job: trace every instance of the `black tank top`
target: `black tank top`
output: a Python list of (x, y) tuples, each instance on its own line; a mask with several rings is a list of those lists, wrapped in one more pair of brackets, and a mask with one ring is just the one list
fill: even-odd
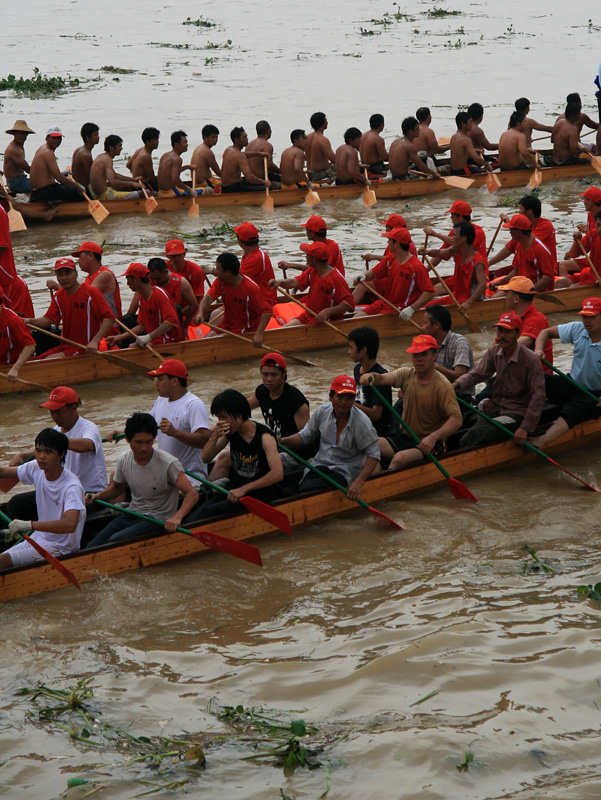
[(271, 430), (263, 424), (256, 422), (256, 429), (252, 440), (248, 443), (238, 432), (228, 435), (231, 456), (230, 481), (229, 488), (236, 488), (258, 479), (268, 473), (270, 469), (266, 455), (262, 445), (261, 436), (266, 433), (275, 437)]

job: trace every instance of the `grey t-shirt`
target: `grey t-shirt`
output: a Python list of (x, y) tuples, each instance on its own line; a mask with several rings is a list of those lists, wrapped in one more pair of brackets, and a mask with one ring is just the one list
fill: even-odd
[(146, 466), (136, 464), (131, 449), (118, 458), (115, 471), (114, 480), (119, 483), (128, 485), (132, 493), (131, 509), (158, 519), (167, 520), (177, 511), (179, 495), (179, 491), (175, 483), (183, 468), (179, 460), (166, 452), (154, 449), (152, 458)]

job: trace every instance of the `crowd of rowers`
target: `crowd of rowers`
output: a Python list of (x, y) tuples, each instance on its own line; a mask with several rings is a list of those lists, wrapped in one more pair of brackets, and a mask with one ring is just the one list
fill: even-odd
[[(159, 146), (160, 130), (150, 126), (142, 132), (142, 144), (126, 162), (130, 175), (116, 173), (113, 162), (122, 152), (124, 139), (113, 133), (104, 138), (104, 152), (94, 157), (93, 148), (100, 142), (99, 125), (87, 122), (81, 128), (82, 145), (73, 152), (70, 170), (59, 170), (56, 153), (64, 138), (59, 126), (47, 129), (44, 143), (37, 149), (30, 166), (23, 150), (28, 136), (36, 133), (21, 119), (5, 132), (14, 137), (4, 151), (4, 172), (11, 195), (49, 203), (83, 201), (86, 195), (101, 201), (142, 197), (145, 191), (164, 197), (201, 193), (263, 191), (267, 187), (274, 189), (313, 186), (313, 182), (334, 182), (338, 185), (369, 183), (373, 179), (407, 180), (428, 176), (438, 179), (443, 175), (466, 175), (496, 169), (507, 170), (586, 163), (586, 155), (601, 145), (600, 126), (583, 111), (579, 94), (568, 94), (565, 110), (552, 125), (543, 124), (530, 117), (530, 101), (524, 97), (517, 99), (506, 130), (492, 144), (482, 129), (484, 106), (475, 102), (455, 116), (456, 130), (449, 139), (438, 139), (431, 127), (432, 117), (429, 108), (422, 107), (401, 122), (402, 136), (387, 146), (382, 134), (386, 123), (382, 114), (371, 115), (366, 132), (351, 126), (344, 132), (344, 142), (335, 151), (325, 133), (329, 123), (325, 112), (316, 112), (310, 117), (311, 133), (297, 127), (290, 134), (291, 145), (282, 152), (279, 165), (275, 163), (270, 122), (261, 119), (256, 125), (256, 138), (249, 142), (245, 128), (237, 126), (230, 133), (231, 144), (225, 149), (220, 167), (212, 150), (218, 142), (219, 130), (213, 123), (202, 127), (202, 143), (195, 148), (187, 165), (182, 157), (188, 150), (188, 136), (182, 129), (171, 133), (171, 150), (161, 156), (155, 175), (153, 153)], [(541, 160), (533, 146), (532, 131), (548, 132), (554, 151)], [(597, 144), (585, 144), (580, 140), (584, 126), (597, 133)], [(26, 208), (26, 202), (17, 206), (26, 215), (48, 215), (53, 212)], [(448, 164), (440, 165), (438, 159), (449, 150)], [(181, 174), (190, 169), (193, 179), (185, 181)]]
[[(231, 388), (216, 394), (209, 409), (216, 422), (211, 426), (205, 402), (188, 389), (188, 370), (181, 360), (169, 358), (147, 374), (154, 378), (158, 395), (150, 411), (137, 411), (127, 419), (123, 430), (113, 430), (103, 439), (97, 425), (79, 414), (79, 395), (69, 386), (58, 386), (40, 407), (49, 410), (54, 426), (41, 429), (33, 448), (17, 453), (8, 466), (0, 468), (0, 477), (34, 486), (34, 490), (12, 496), (5, 509), (11, 520), (0, 556), (0, 570), (39, 561), (41, 555), (20, 536), (27, 532), (50, 554), (58, 556), (80, 549), (86, 514), (96, 501), (125, 503), (143, 519), (120, 511), (84, 546), (92, 547), (197, 525), (220, 514), (235, 513), (243, 496), (269, 503), (293, 493), (329, 489), (331, 479), (346, 489), (350, 500), (360, 499), (365, 482), (378, 471), (420, 463), (430, 454), (440, 456), (453, 447), (471, 447), (500, 437), (493, 420), (508, 427), (519, 446), (529, 439), (542, 448), (578, 423), (601, 417), (601, 403), (596, 403), (565, 378), (542, 371), (554, 338), (573, 345), (572, 379), (599, 396), (601, 392), (601, 298), (587, 298), (578, 314), (581, 320), (550, 327), (542, 314), (532, 307), (532, 281), (516, 275), (504, 284), (507, 308), (496, 322), (496, 338), (477, 364), (468, 339), (452, 330), (449, 309), (440, 303), (427, 307), (420, 332), (407, 349), (412, 363), (389, 371), (378, 363), (379, 335), (373, 327), (357, 327), (350, 332), (348, 354), (354, 365), (353, 373), (334, 376), (326, 400), (311, 414), (305, 394), (288, 381), (287, 363), (281, 353), (266, 353), (259, 365), (261, 383), (245, 393)], [(108, 481), (102, 442), (113, 442), (123, 435), (129, 447), (118, 458)], [(416, 438), (408, 436), (392, 415), (392, 387), (399, 388), (398, 411)], [(208, 477), (222, 492), (200, 490), (199, 479)], [(537, 429), (544, 411), (552, 422), (548, 429)], [(474, 404), (490, 417), (471, 418)], [(261, 409), (263, 423), (251, 419), (252, 409)], [(474, 386), (484, 383), (486, 387), (474, 398)]]

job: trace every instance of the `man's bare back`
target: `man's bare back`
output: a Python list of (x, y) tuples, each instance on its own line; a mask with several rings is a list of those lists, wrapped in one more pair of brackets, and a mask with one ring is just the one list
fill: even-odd
[(184, 184), (179, 175), (183, 169), (183, 161), (180, 155), (172, 150), (160, 157), (157, 175), (158, 187), (160, 191), (167, 191), (172, 190), (174, 185), (186, 192), (189, 188)]
[(59, 176), (63, 178), (58, 167), (54, 151), (49, 147), (46, 142), (37, 149), (31, 164), (30, 179), (33, 190), (50, 185), (56, 181), (67, 183), (66, 180), (60, 181)]
[[(279, 174), (280, 169), (273, 161), (273, 147), (269, 141), (262, 137), (258, 137), (247, 144), (245, 148), (246, 155), (253, 154), (267, 155), (267, 160), (268, 172)], [(249, 168), (254, 175), (259, 178), (264, 178), (264, 157), (253, 157), (248, 160)]]
[(516, 128), (510, 128), (501, 135), (499, 142), (499, 163), (501, 170), (506, 170), (522, 168), (525, 163), (534, 166), (534, 157), (530, 154), (528, 150), (524, 133)]
[(353, 183), (363, 183), (367, 181), (362, 174), (360, 168), (359, 155), (356, 147), (349, 143), (346, 143), (338, 147), (335, 155), (336, 179), (336, 184)]
[(142, 145), (134, 154), (128, 163), (130, 164), (130, 170), (134, 178), (139, 178), (145, 183), (154, 187), (157, 183), (157, 179), (154, 171), (154, 167), (151, 153), (147, 151), (146, 147)]
[(336, 157), (329, 140), (323, 133), (315, 131), (308, 135), (307, 148), (307, 164), (309, 169), (315, 172), (319, 172), (328, 168), (330, 164), (335, 163)]
[(468, 134), (475, 148), (483, 150), (498, 150), (498, 143), (490, 143), (482, 129), (478, 125), (474, 124)]
[[(304, 170), (305, 160), (305, 150), (298, 146), (293, 145), (282, 152), (280, 167), (281, 171), (281, 180), (283, 185), (293, 185), (297, 183), (307, 182), (308, 178)], [(306, 142), (306, 135), (303, 140)]]
[(436, 135), (427, 123), (422, 122), (420, 125), (420, 131), (418, 136), (413, 142), (418, 152), (425, 151), (428, 157), (432, 157), (449, 149), (449, 145), (439, 145)]
[(190, 160), (191, 164), (196, 167), (196, 184), (201, 185), (211, 179), (213, 173), (220, 177), (221, 171), (214, 154), (209, 146), (203, 142), (202, 144), (196, 147)]
[(360, 153), (361, 161), (368, 165), (375, 165), (379, 163), (388, 161), (388, 153), (386, 149), (385, 141), (381, 135), (374, 130), (368, 130), (361, 136)]
[(470, 159), (476, 164), (480, 166), (486, 166), (486, 162), (482, 157), (475, 149), (468, 132), (458, 131), (451, 137), (450, 146), (450, 162), (451, 170), (458, 171), (465, 171), (468, 167), (468, 159)]
[(552, 135), (553, 143), (553, 160), (557, 163), (561, 163), (578, 156), (581, 151), (579, 144), (579, 132), (576, 124), (564, 117), (559, 119), (554, 126)]
[(92, 190), (95, 195), (100, 195), (104, 193), (110, 184), (108, 177), (114, 175), (113, 160), (107, 153), (101, 153), (94, 160), (90, 172), (90, 183)]
[(92, 152), (85, 145), (81, 145), (74, 152), (72, 156), (72, 173), (75, 180), (82, 185), (87, 187), (90, 182), (90, 172), (93, 162)]
[(3, 170), (7, 181), (12, 180), (30, 171), (30, 167), (25, 158), (24, 145), (14, 140), (9, 143), (4, 152)]

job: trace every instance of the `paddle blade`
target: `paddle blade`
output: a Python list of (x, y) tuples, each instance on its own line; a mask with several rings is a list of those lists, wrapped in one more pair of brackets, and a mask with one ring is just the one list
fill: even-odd
[(445, 146), (450, 145), (450, 141), (451, 141), (449, 137), (439, 137), (438, 140), (438, 144), (441, 146)]
[(145, 209), (148, 216), (150, 216), (157, 207), (158, 203), (154, 197), (147, 197), (145, 204)]
[(591, 162), (594, 169), (600, 174), (601, 174), (601, 157), (599, 156), (592, 156), (591, 158)]
[(309, 190), (305, 197), (305, 202), (307, 207), (311, 207), (321, 202), (318, 193), (312, 190)]
[(98, 201), (94, 200), (90, 200), (88, 204), (88, 210), (90, 214), (99, 226), (109, 214), (109, 213), (103, 205)]
[(239, 501), (247, 510), (288, 534), (292, 535), (292, 529), (287, 515), (277, 509), (270, 506), (252, 497), (243, 496)]
[(528, 184), (528, 189), (533, 189), (541, 184), (542, 184), (542, 173), (540, 169), (535, 169), (533, 174)]
[(268, 194), (267, 194), (265, 199), (262, 205), (262, 209), (266, 211), (270, 211), (273, 212), (274, 210), (274, 202), (272, 197)]
[(493, 193), (501, 187), (501, 183), (498, 177), (492, 172), (488, 172), (486, 178), (486, 186), (489, 192), (489, 193)]
[(396, 528), (401, 530), (405, 530), (404, 526), (386, 515), (382, 512), (374, 508), (373, 506), (369, 505), (368, 507), (371, 513), (372, 513), (385, 521), (389, 524)]
[(199, 207), (197, 203), (195, 198), (192, 198), (192, 203), (188, 211), (188, 215), (192, 217), (198, 217), (199, 215)]
[(143, 375), (153, 381), (153, 377), (148, 375), (148, 368), (142, 365), (121, 357), (115, 355), (111, 352), (103, 351), (99, 351), (98, 355), (113, 363), (117, 366), (119, 366), (135, 374)]
[(255, 546), (226, 537), (207, 531), (190, 531), (192, 536), (206, 545), (211, 548), (239, 558), (259, 566), (263, 565), (259, 549)]
[(10, 232), (17, 232), (27, 230), (27, 227), (24, 221), (22, 214), (18, 211), (11, 205), (10, 209), (8, 213), (8, 218), (9, 222)]
[(2, 478), (0, 481), (0, 492), (6, 493), (10, 491), (19, 482), (18, 479)]
[(458, 499), (468, 500), (472, 502), (478, 502), (478, 500), (464, 484), (455, 478), (451, 477), (447, 479), (447, 483), (454, 497)]
[(469, 330), (474, 333), (482, 333), (482, 330), (477, 323), (473, 320), (465, 313), (464, 317), (468, 326)]
[(601, 490), (588, 483), (574, 473), (570, 471), (566, 468), (551, 458), (547, 456), (548, 461), (553, 464), (585, 486), (588, 489), (594, 492), (600, 492)]
[(374, 191), (370, 188), (366, 188), (365, 192), (363, 194), (362, 200), (363, 204), (366, 208), (370, 207), (377, 203), (377, 199)]
[(52, 566), (72, 584), (79, 590), (81, 591), (81, 587), (72, 572), (63, 564), (34, 540), (28, 534), (24, 534), (24, 539)]
[(474, 179), (469, 178), (465, 178), (458, 176), (449, 176), (443, 178), (447, 186), (460, 189), (465, 190), (469, 189), (474, 183)]

